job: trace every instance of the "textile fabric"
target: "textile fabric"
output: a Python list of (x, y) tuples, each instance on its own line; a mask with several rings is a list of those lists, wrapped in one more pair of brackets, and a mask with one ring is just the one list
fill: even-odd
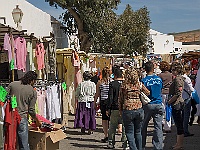
[[(163, 122), (164, 126), (164, 130), (166, 131), (170, 131), (171, 129), (171, 116), (169, 121), (167, 120), (166, 119), (166, 115), (164, 115)], [(168, 94), (162, 94), (162, 101), (164, 102), (162, 102), (164, 109), (166, 108), (166, 104), (168, 100)], [(166, 114), (166, 109), (165, 112)]]
[(4, 150), (15, 150), (16, 148), (17, 131), (17, 127), (20, 123), (21, 119), (20, 114), (19, 116), (18, 112), (16, 108), (13, 112), (13, 109), (12, 109), (10, 101), (8, 101), (5, 109), (5, 119), (4, 123), (5, 129), (6, 130), (5, 133)]
[(87, 108), (85, 102), (78, 102), (78, 106), (77, 107), (75, 119), (74, 123), (74, 127), (77, 128), (84, 128), (88, 130), (88, 129), (95, 130), (96, 128), (96, 123), (95, 116), (96, 112), (94, 108), (94, 102), (91, 102), (90, 104), (91, 108)]
[(40, 70), (44, 68), (45, 68), (45, 62), (44, 64), (45, 60), (43, 59), (45, 59), (44, 55), (45, 57), (45, 51), (43, 43), (40, 43), (36, 45), (35, 55), (37, 58), (38, 71), (39, 70)]
[(151, 100), (150, 104), (160, 104), (162, 103), (161, 90), (162, 92), (163, 83), (161, 78), (155, 75), (147, 75), (146, 77), (142, 79), (142, 82), (147, 88), (150, 92), (150, 95), (148, 96)]
[(183, 121), (184, 133), (185, 135), (189, 135), (190, 133), (188, 129), (188, 125), (190, 117), (191, 109), (191, 98), (189, 98), (184, 101), (185, 103), (184, 109), (183, 110), (183, 114), (182, 112), (183, 116)]
[(172, 107), (172, 114), (177, 130), (177, 134), (179, 135), (184, 134), (183, 119), (183, 111), (182, 113), (183, 107), (179, 109), (175, 109), (173, 105)]
[(152, 143), (154, 147), (154, 150), (161, 150), (163, 149), (162, 145), (163, 143), (163, 138), (162, 123), (164, 111), (163, 105), (159, 104), (148, 104), (144, 106), (145, 117), (144, 118), (142, 129), (142, 147), (144, 148), (146, 144), (147, 129), (148, 125), (149, 122), (151, 118), (153, 118), (154, 126), (153, 136)]
[(29, 113), (33, 119), (36, 115), (35, 110), (35, 105), (37, 97), (37, 93), (36, 92), (31, 85), (24, 85), (20, 82), (22, 81), (15, 81), (11, 83), (8, 86), (7, 90), (10, 95), (15, 95), (17, 99), (17, 104), (18, 104), (17, 108), (19, 113), (22, 119), (23, 118), (27, 118), (27, 113)]
[(90, 81), (89, 79), (88, 81), (84, 81), (79, 84), (76, 90), (76, 96), (78, 100), (78, 102), (90, 102), (94, 101), (94, 96), (96, 92), (96, 87), (95, 83)]
[(16, 66), (18, 70), (23, 70), (21, 71), (26, 72), (26, 58), (27, 54), (26, 41), (24, 38), (20, 37), (19, 37), (15, 39), (15, 43), (16, 59)]
[[(123, 118), (119, 115), (119, 110), (112, 110), (111, 113), (109, 124), (108, 139), (109, 143), (113, 145), (114, 147), (115, 143), (115, 139), (116, 129), (118, 128), (119, 120), (119, 119)], [(122, 135), (121, 140), (124, 144), (125, 143), (127, 139), (126, 140), (125, 129), (123, 125), (122, 128)]]
[(131, 150), (142, 150), (142, 136), (141, 134), (142, 124), (144, 117), (144, 111), (141, 107), (140, 109), (134, 110), (123, 110), (123, 112), (122, 116), (125, 129), (125, 131), (127, 138), (130, 149)]
[(26, 118), (22, 118), (22, 119), (17, 129), (18, 138), (19, 150), (30, 150), (28, 140), (28, 122)]

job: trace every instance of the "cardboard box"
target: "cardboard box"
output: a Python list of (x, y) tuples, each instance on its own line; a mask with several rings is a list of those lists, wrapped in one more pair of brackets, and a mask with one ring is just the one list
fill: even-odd
[(33, 129), (29, 129), (29, 142), (30, 150), (55, 150), (59, 149), (59, 141), (65, 138), (66, 138), (66, 134), (61, 130), (59, 129), (56, 131), (46, 132), (38, 131)]

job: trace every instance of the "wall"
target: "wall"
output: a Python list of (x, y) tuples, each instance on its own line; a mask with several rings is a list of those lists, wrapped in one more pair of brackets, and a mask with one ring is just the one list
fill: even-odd
[(175, 50), (175, 48), (178, 48), (178, 52), (179, 54), (182, 50), (182, 44), (183, 43), (174, 41), (174, 37), (173, 35), (169, 35), (161, 33), (151, 29), (150, 32), (150, 37), (152, 40), (154, 44), (153, 47), (153, 49), (150, 49), (149, 53), (159, 54), (163, 54), (176, 53)]
[[(6, 17), (6, 25), (8, 25), (12, 27), (16, 27), (16, 25), (13, 20), (12, 16), (12, 12), (13, 10), (16, 6), (16, 4), (19, 4), (19, 8), (22, 10), (23, 14), (23, 16), (21, 24), (23, 30), (27, 30), (27, 32), (28, 34), (33, 33), (37, 38), (45, 36), (49, 36), (52, 31), (51, 24), (51, 16), (45, 12), (37, 8), (31, 4), (24, 0), (0, 0), (0, 17)], [(3, 20), (0, 20), (1, 23), (3, 23)]]
[(196, 51), (198, 51), (196, 50), (200, 51), (200, 45), (183, 45), (183, 52)]

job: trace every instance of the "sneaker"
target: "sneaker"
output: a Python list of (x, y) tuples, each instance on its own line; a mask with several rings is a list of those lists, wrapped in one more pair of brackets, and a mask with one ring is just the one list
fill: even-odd
[(109, 143), (107, 146), (108, 149), (114, 149), (115, 148), (114, 145)]
[(126, 141), (122, 143), (122, 146), (123, 150), (129, 150), (128, 142)]
[(194, 134), (188, 133), (190, 134), (185, 134), (184, 137), (194, 136)]
[(108, 137), (103, 138), (105, 139), (101, 139), (102, 144), (103, 143), (107, 143), (108, 141)]

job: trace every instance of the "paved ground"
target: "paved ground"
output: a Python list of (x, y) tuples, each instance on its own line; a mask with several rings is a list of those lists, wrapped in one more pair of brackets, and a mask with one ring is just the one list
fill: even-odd
[[(73, 128), (73, 124), (74, 116), (69, 116), (69, 127), (68, 127), (66, 132), (67, 136), (67, 138), (61, 141), (60, 142), (60, 150), (84, 150), (82, 149), (93, 150), (106, 149), (106, 143), (101, 143), (100, 141), (103, 137), (103, 131), (101, 125), (101, 119), (97, 117), (97, 129), (92, 135), (82, 134), (79, 129), (75, 129)], [(195, 134), (194, 136), (185, 138), (184, 141), (184, 150), (200, 150), (200, 126), (196, 124), (192, 125), (194, 126), (189, 127), (190, 132)], [(169, 133), (165, 134), (164, 132), (164, 143), (163, 141), (164, 150), (168, 150), (172, 149), (171, 147), (175, 144), (176, 138), (176, 133), (175, 135), (176, 130), (174, 126), (172, 128), (172, 133)], [(153, 149), (151, 142), (152, 138), (153, 129), (153, 125), (154, 124), (150, 123), (148, 129), (148, 134), (147, 141), (146, 150), (150, 150)], [(116, 135), (117, 142), (114, 149), (118, 150), (123, 149), (121, 148), (122, 144), (120, 141), (121, 136), (120, 135)]]

